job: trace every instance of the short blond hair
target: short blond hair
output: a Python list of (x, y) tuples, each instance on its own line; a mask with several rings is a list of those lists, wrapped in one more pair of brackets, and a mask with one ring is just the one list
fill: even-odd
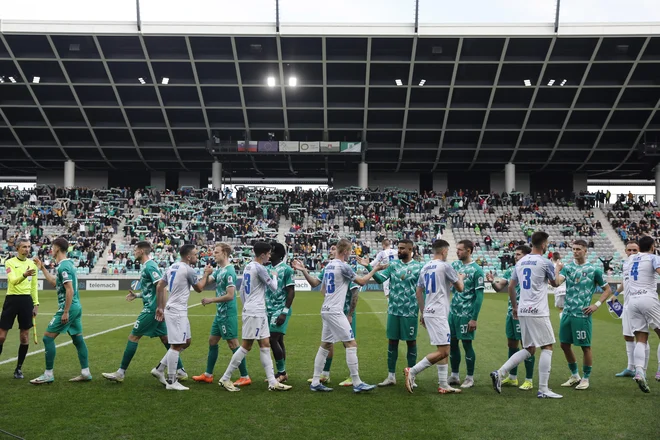
[(229, 244), (225, 243), (217, 243), (215, 247), (217, 248), (220, 247), (222, 252), (226, 254), (228, 258), (230, 256), (232, 252), (232, 248)]
[(349, 253), (352, 248), (352, 244), (349, 240), (345, 239), (340, 239), (337, 244), (336, 247), (336, 251), (338, 254)]

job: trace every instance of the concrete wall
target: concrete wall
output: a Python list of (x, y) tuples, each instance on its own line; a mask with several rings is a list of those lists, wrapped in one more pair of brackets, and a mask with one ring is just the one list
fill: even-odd
[(436, 192), (443, 192), (447, 190), (448, 186), (448, 178), (447, 173), (434, 173), (433, 176), (433, 190)]
[(386, 187), (394, 187), (418, 191), (420, 187), (420, 177), (419, 173), (375, 173), (369, 172), (369, 188), (374, 188), (379, 187), (382, 189)]
[(164, 190), (166, 189), (165, 178), (165, 172), (160, 171), (156, 172), (157, 171), (152, 171), (151, 174), (151, 186), (155, 188), (160, 190)]
[[(504, 192), (505, 188), (505, 182), (504, 171), (499, 173), (490, 173), (490, 191), (498, 193)], [(526, 173), (516, 173), (515, 177), (516, 181), (515, 190), (521, 192), (526, 193), (530, 193), (530, 175)]]
[(179, 172), (179, 187), (187, 186), (191, 186), (195, 188), (199, 188), (200, 184), (200, 173), (196, 172)]
[[(92, 172), (76, 170), (75, 177), (75, 184), (77, 187), (100, 188), (108, 188), (108, 171), (96, 171)], [(52, 185), (61, 187), (64, 183), (64, 170), (60, 171), (41, 171), (37, 172), (37, 184)]]
[(586, 191), (587, 189), (587, 174), (580, 173), (582, 174), (574, 174), (573, 177), (573, 190), (575, 193), (579, 193), (581, 191)]
[(333, 187), (336, 189), (340, 189), (353, 186), (357, 186), (358, 180), (357, 176), (357, 172), (352, 173), (346, 172), (338, 172), (333, 174)]

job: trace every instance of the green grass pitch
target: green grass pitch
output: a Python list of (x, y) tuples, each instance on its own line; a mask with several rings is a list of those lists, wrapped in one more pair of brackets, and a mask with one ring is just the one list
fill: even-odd
[[(141, 302), (127, 303), (124, 299), (126, 292), (81, 292), (85, 335), (107, 332), (87, 339), (93, 382), (68, 384), (67, 380), (80, 372), (74, 346), (58, 347), (55, 369), (56, 383), (34, 387), (27, 382), (44, 371), (43, 352), (28, 357), (24, 366), (25, 380), (13, 380), (14, 361), (6, 362), (17, 354), (18, 330), (10, 331), (0, 362), (0, 429), (28, 439), (175, 439), (224, 438), (311, 439), (320, 438), (411, 439), (430, 438), (465, 439), (567, 438), (576, 439), (634, 439), (657, 438), (660, 428), (656, 413), (660, 398), (660, 383), (651, 382), (652, 393), (645, 396), (631, 379), (615, 379), (614, 374), (626, 366), (626, 358), (620, 323), (603, 310), (598, 310), (594, 322), (594, 367), (590, 389), (582, 392), (559, 387), (570, 376), (562, 351), (555, 345), (550, 387), (565, 395), (563, 400), (537, 400), (535, 390), (526, 392), (510, 387), (499, 396), (492, 390), (489, 372), (502, 364), (508, 355), (504, 330), (506, 294), (488, 294), (481, 312), (475, 346), (477, 356), (476, 387), (458, 395), (437, 395), (437, 370), (431, 368), (418, 376), (419, 387), (412, 396), (405, 391), (402, 371), (405, 366), (405, 345), (401, 343), (396, 387), (378, 389), (368, 395), (354, 395), (351, 389), (338, 387), (330, 394), (311, 393), (308, 388), (321, 331), (320, 308), (322, 298), (317, 292), (298, 292), (286, 340), (290, 391), (286, 393), (268, 392), (256, 349), (246, 357), (253, 384), (238, 393), (227, 393), (216, 384), (187, 383), (190, 392), (167, 392), (149, 373), (165, 352), (159, 340), (143, 338), (123, 384), (109, 383), (100, 374), (117, 370), (133, 320), (141, 310)], [(381, 382), (386, 376), (387, 342), (385, 338), (386, 302), (381, 292), (363, 292), (358, 306), (357, 336), (361, 378), (368, 383)], [(207, 339), (215, 308), (198, 306), (189, 310), (193, 339), (191, 347), (182, 354), (185, 367), (190, 376), (203, 372), (206, 364)], [(31, 344), (30, 351), (42, 349), (41, 335), (56, 308), (54, 294), (44, 293), (38, 322), (39, 345)], [(343, 347), (337, 347), (332, 372), (334, 386), (348, 376)], [(221, 376), (232, 354), (223, 341), (215, 371), (216, 381)], [(419, 328), (419, 358), (432, 349), (425, 329)], [(657, 338), (653, 337), (649, 375), (655, 374)], [(202, 294), (191, 295), (190, 305), (199, 303)], [(553, 310), (553, 325), (558, 332), (558, 314)], [(58, 345), (71, 339), (60, 334)], [(460, 377), (466, 375), (463, 362)]]

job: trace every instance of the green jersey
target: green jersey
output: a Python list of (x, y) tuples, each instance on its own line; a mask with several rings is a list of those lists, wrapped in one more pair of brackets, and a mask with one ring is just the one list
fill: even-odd
[[(506, 281), (510, 282), (512, 274), (515, 269), (515, 266), (508, 269), (507, 269), (503, 275), (503, 279), (508, 280)], [(520, 300), (520, 284), (517, 284), (515, 288), (516, 294), (516, 301), (519, 302)], [(512, 304), (510, 298), (508, 301), (508, 308), (507, 315), (509, 316), (513, 316), (512, 309)]]
[(162, 277), (162, 274), (155, 261), (149, 259), (142, 267), (141, 271), (140, 282), (141, 293), (144, 307), (143, 308), (143, 312), (155, 313), (157, 306), (157, 302), (156, 285)]
[(63, 310), (65, 306), (66, 296), (65, 283), (70, 282), (72, 283), (73, 291), (73, 297), (71, 305), (71, 309), (82, 307), (79, 300), (78, 286), (78, 282), (75, 268), (71, 259), (64, 259), (57, 265), (56, 286), (59, 310)]
[(386, 269), (373, 275), (377, 282), (381, 284), (389, 280), (390, 284), (390, 292), (388, 304), (388, 314), (391, 315), (405, 317), (414, 317), (418, 316), (418, 306), (416, 294), (417, 284), (423, 264), (414, 260), (405, 263), (401, 260), (392, 260)]
[(593, 294), (596, 293), (596, 287), (603, 287), (607, 284), (604, 280), (602, 270), (589, 262), (579, 265), (574, 261), (564, 266), (559, 274), (565, 278), (566, 286), (566, 291), (565, 304), (563, 313), (573, 317), (585, 317), (583, 310), (591, 304)]
[(465, 265), (459, 260), (451, 264), (458, 274), (464, 274), (464, 288), (463, 292), (459, 292), (452, 286), (452, 297), (450, 313), (456, 316), (463, 317), (469, 317), (474, 320), (477, 320), (479, 310), (474, 309), (479, 308), (483, 299), (484, 283), (484, 274), (482, 269), (475, 261)]
[[(230, 264), (224, 267), (218, 267), (212, 274), (210, 278), (216, 282), (216, 297), (221, 297), (226, 295), (228, 287), (235, 287), (235, 283), (237, 278), (234, 266)], [(234, 293), (234, 298), (229, 301), (217, 303), (217, 315), (222, 318), (237, 316), (236, 291)]]
[[(348, 315), (350, 311), (351, 302), (353, 294), (353, 289), (361, 287), (359, 285), (353, 282), (352, 281), (349, 285), (349, 289), (347, 294), (346, 297), (344, 305), (343, 312), (346, 315)], [(323, 268), (317, 277), (321, 282), (323, 280), (325, 273), (325, 268), (324, 270)]]
[(266, 307), (268, 315), (280, 314), (285, 307), (288, 295), (288, 291), (287, 287), (291, 286), (295, 286), (294, 275), (294, 270), (282, 261), (273, 269), (277, 274), (277, 291), (273, 291), (269, 288), (267, 288), (265, 297), (266, 301)]

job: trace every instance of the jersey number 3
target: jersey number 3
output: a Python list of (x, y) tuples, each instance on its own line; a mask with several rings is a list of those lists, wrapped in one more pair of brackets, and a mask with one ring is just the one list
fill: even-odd
[(251, 290), (251, 275), (249, 274), (245, 274), (244, 277), (245, 288), (244, 289), (246, 295), (249, 295)]
[(523, 272), (522, 288), (528, 291), (531, 287), (531, 272), (532, 272), (531, 268), (525, 268), (524, 267)]

